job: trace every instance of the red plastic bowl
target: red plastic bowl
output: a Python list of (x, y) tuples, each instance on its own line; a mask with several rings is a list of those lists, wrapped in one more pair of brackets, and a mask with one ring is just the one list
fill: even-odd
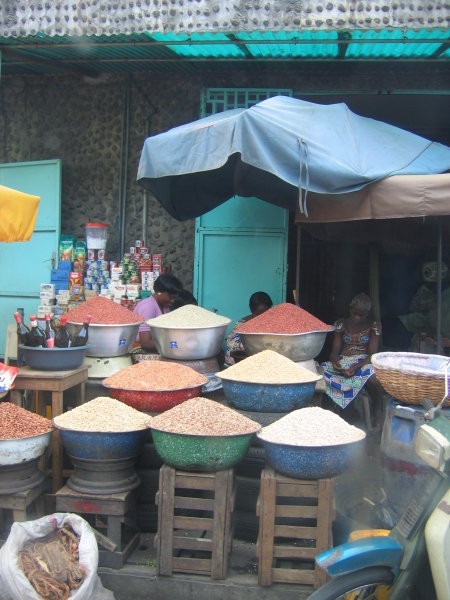
[(160, 413), (170, 409), (186, 400), (196, 397), (201, 396), (202, 385), (193, 387), (173, 390), (154, 391), (150, 390), (136, 390), (113, 388), (106, 386), (112, 398), (121, 401), (137, 410), (144, 412), (151, 412)]

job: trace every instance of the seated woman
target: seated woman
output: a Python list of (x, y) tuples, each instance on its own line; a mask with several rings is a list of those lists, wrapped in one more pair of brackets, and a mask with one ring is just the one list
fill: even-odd
[(225, 365), (226, 364), (230, 365), (243, 359), (247, 356), (239, 334), (235, 330), (243, 323), (263, 313), (267, 310), (272, 307), (273, 303), (271, 298), (267, 293), (259, 291), (252, 294), (249, 300), (249, 306), (251, 314), (244, 317), (236, 322), (226, 339)]
[(181, 282), (173, 274), (160, 274), (154, 282), (154, 290), (152, 296), (139, 301), (133, 311), (144, 319), (144, 322), (140, 324), (139, 328), (137, 341), (145, 351), (156, 353), (157, 351), (156, 345), (152, 337), (150, 328), (146, 321), (171, 311), (172, 307), (179, 294), (183, 289)]
[(326, 387), (326, 393), (336, 405), (342, 409), (347, 409), (344, 413), (344, 417), (354, 418), (356, 410), (351, 404), (363, 387), (367, 384), (373, 403), (374, 420), (376, 425), (381, 425), (383, 410), (383, 394), (382, 389), (374, 374), (374, 369), (371, 363), (371, 356), (378, 351), (381, 333), (381, 325), (370, 317), (372, 305), (370, 298), (365, 293), (360, 293), (353, 298), (349, 305), (349, 316), (336, 321), (329, 361), (322, 363), (324, 380)]

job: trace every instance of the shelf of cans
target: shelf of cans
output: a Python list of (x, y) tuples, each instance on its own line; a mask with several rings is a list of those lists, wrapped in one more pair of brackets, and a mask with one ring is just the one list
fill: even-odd
[(151, 254), (142, 240), (136, 240), (134, 245), (123, 256), (120, 261), (108, 260), (106, 249), (88, 249), (85, 240), (77, 240), (72, 236), (62, 235), (60, 239), (58, 262), (57, 268), (51, 270), (51, 279), (49, 283), (41, 283), (39, 304), (36, 311), (38, 319), (44, 319), (46, 314), (58, 317), (90, 297), (100, 295), (107, 297), (132, 309), (140, 298), (148, 296), (152, 293), (154, 282), (161, 272), (169, 272), (170, 268), (162, 265), (162, 254)]

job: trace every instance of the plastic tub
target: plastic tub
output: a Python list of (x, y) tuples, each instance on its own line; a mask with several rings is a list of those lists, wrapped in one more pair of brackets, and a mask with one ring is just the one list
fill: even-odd
[(108, 225), (104, 223), (98, 222), (91, 222), (86, 224), (85, 228), (86, 230), (86, 241), (88, 249), (97, 250), (102, 250), (106, 249), (106, 245), (108, 230)]
[(54, 348), (32, 347), (20, 345), (18, 347), (27, 365), (32, 369), (48, 371), (56, 371), (73, 370), (79, 368), (83, 363), (87, 350), (88, 346), (73, 347), (65, 348)]

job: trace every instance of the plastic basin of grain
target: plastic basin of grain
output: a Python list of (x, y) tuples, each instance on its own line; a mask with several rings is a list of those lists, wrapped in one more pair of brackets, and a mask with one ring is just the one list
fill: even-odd
[(114, 398), (138, 410), (151, 413), (158, 413), (170, 409), (188, 399), (198, 396), (201, 392), (202, 386), (208, 382), (208, 378), (189, 367), (175, 363), (160, 360), (156, 361), (146, 361), (134, 364), (119, 371), (110, 377), (103, 380), (103, 384)]
[(150, 424), (153, 440), (157, 453), (164, 462), (175, 468), (190, 471), (212, 472), (231, 468), (243, 459), (247, 453), (253, 436), (261, 428), (259, 424), (233, 410), (218, 403), (204, 398), (198, 397), (187, 401), (153, 418)]
[(330, 411), (315, 407), (309, 407), (294, 411), (268, 426), (256, 435), (264, 447), (267, 462), (278, 472), (294, 478), (313, 479), (329, 478), (334, 477), (346, 471), (363, 447), (365, 436), (365, 432), (347, 423), (341, 418)]
[(304, 368), (282, 355), (271, 350), (265, 350), (236, 363), (217, 374), (221, 378), (225, 396), (232, 405), (241, 410), (261, 412), (286, 412), (306, 406), (314, 395), (316, 383), (321, 377)]
[(53, 419), (53, 424), (60, 432), (63, 444), (69, 456), (84, 459), (114, 459), (138, 456), (143, 443), (150, 417), (114, 399), (106, 397), (98, 397)]

